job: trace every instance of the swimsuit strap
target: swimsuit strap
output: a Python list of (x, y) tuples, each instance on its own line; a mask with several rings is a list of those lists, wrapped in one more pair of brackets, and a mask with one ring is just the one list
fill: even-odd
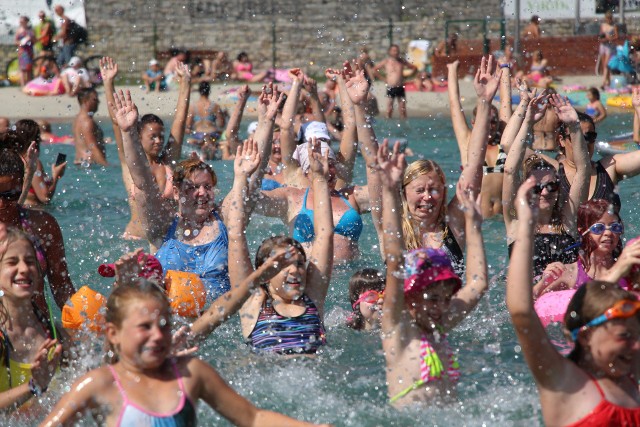
[(355, 211), (355, 210), (350, 203), (347, 197), (346, 197), (340, 192), (338, 192), (340, 197), (345, 203), (349, 208)]
[(307, 209), (307, 201), (308, 195), (310, 188), (308, 187), (305, 191), (305, 193), (303, 197), (302, 207), (301, 211), (302, 210), (308, 211), (310, 209)]
[(114, 382), (120, 393), (122, 397), (123, 401), (123, 406), (127, 406), (130, 402), (120, 380), (118, 375), (113, 366), (114, 365), (107, 365), (107, 366), (111, 373), (114, 379)]
[(584, 371), (586, 374), (592, 381), (596, 387), (600, 395), (603, 400), (606, 400), (605, 395), (603, 391), (596, 378), (588, 372)]

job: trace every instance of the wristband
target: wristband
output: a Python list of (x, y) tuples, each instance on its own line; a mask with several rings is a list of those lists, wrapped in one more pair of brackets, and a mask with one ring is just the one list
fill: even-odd
[(498, 67), (503, 68), (510, 68), (510, 64), (508, 63), (504, 63), (506, 64), (500, 64), (500, 66)]
[(41, 387), (37, 385), (36, 381), (32, 378), (31, 378), (28, 383), (30, 392), (36, 397), (40, 397), (44, 392), (46, 392), (48, 387), (45, 387), (41, 388)]

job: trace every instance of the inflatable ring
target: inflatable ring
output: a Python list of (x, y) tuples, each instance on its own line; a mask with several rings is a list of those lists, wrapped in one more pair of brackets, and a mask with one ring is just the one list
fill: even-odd
[(606, 100), (606, 105), (608, 106), (622, 108), (632, 108), (632, 95), (620, 95), (611, 97)]

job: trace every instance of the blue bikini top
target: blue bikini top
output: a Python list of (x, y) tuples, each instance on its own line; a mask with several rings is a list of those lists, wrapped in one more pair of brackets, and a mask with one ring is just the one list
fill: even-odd
[[(335, 227), (334, 232), (347, 238), (354, 241), (358, 241), (363, 229), (363, 223), (360, 215), (352, 206), (347, 199), (341, 193), (340, 196), (349, 209), (344, 213)], [(303, 200), (301, 209), (294, 222), (293, 232), (292, 237), (302, 243), (312, 242), (315, 237), (313, 217), (314, 211), (306, 208), (309, 189), (307, 187)]]

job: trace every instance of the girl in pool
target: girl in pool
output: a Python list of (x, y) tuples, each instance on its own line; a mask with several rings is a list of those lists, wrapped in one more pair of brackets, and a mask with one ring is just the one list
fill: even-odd
[(34, 247), (26, 234), (14, 228), (7, 228), (0, 222), (0, 362), (3, 367), (0, 371), (0, 409), (18, 408), (46, 391), (53, 376), (59, 366), (63, 347), (56, 338), (61, 334), (52, 321), (33, 304), (32, 297), (42, 286), (43, 279)]
[(585, 113), (593, 118), (594, 124), (601, 122), (607, 117), (607, 113), (605, 108), (600, 99), (600, 91), (596, 88), (592, 87), (587, 90), (587, 98), (589, 102), (586, 107)]
[(356, 330), (363, 330), (367, 331), (380, 328), (382, 309), (382, 302), (384, 295), (385, 281), (384, 277), (377, 269), (366, 268), (356, 272), (351, 278), (349, 282), (349, 295), (352, 311), (347, 321), (347, 325)]
[(540, 195), (534, 191), (539, 181), (535, 177), (531, 177), (518, 189), (516, 207), (519, 218), (514, 250), (508, 270), (506, 302), (526, 361), (530, 368), (539, 392), (543, 419), (546, 425), (578, 426), (587, 425), (640, 425), (640, 395), (637, 383), (640, 371), (640, 303), (634, 294), (621, 289), (618, 285), (600, 281), (590, 281), (578, 290), (571, 300), (564, 319), (566, 328), (576, 345), (569, 358), (564, 358), (555, 348), (549, 339), (534, 309), (531, 288), (532, 279), (534, 230), (539, 209), (537, 199)]
[(195, 404), (201, 399), (234, 424), (241, 426), (307, 426), (312, 424), (300, 422), (280, 414), (258, 409), (228, 386), (212, 367), (199, 359), (190, 357), (171, 357), (171, 309), (163, 290), (153, 283), (141, 279), (140, 281), (120, 284), (108, 298), (106, 313), (106, 338), (113, 363), (91, 371), (77, 380), (43, 422), (41, 426), (70, 425), (81, 419), (87, 410), (101, 417), (107, 426), (135, 426), (146, 425), (191, 426), (197, 425)]
[(461, 371), (447, 339), (447, 333), (456, 326), (471, 312), (487, 289), (487, 269), (481, 229), (482, 217), (479, 204), (469, 186), (462, 179), (458, 184), (457, 192), (465, 217), (465, 230), (467, 241), (466, 285), (462, 288), (462, 281), (455, 273), (447, 254), (442, 250), (427, 248), (418, 249), (408, 253), (404, 264), (405, 279), (402, 281), (404, 242), (402, 238), (400, 187), (404, 169), (404, 155), (398, 153), (399, 147), (397, 143), (390, 159), (386, 145), (381, 146), (378, 155), (378, 165), (382, 179), (384, 240), (387, 268), (385, 295), (383, 305), (382, 328), (382, 342), (386, 360), (388, 391), (391, 403), (403, 405), (414, 402), (431, 403), (446, 401), (456, 397), (456, 384)]
[[(285, 249), (294, 261), (270, 280), (263, 283), (249, 298), (240, 311), (243, 337), (248, 340), (254, 351), (281, 354), (315, 354), (321, 346), (325, 344), (325, 333), (323, 324), (324, 306), (330, 280), (333, 263), (333, 219), (328, 182), (330, 173), (328, 153), (321, 154), (320, 142), (314, 139), (308, 153), (310, 163), (311, 183), (315, 195), (313, 203), (315, 237), (311, 249), (307, 255), (302, 247), (296, 240), (283, 236), (270, 237), (263, 242), (256, 253), (255, 266), (258, 270), (270, 255), (279, 249)], [(245, 244), (234, 257), (237, 261), (232, 278), (232, 283), (240, 283), (253, 271)], [(242, 235), (243, 241), (247, 237)]]

